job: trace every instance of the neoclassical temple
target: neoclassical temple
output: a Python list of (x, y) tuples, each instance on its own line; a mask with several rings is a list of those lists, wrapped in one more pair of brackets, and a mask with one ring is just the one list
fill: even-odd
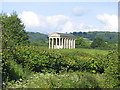
[(55, 49), (71, 49), (75, 48), (75, 36), (71, 34), (63, 33), (57, 33), (55, 32), (53, 33), (49, 35), (48, 34), (49, 40), (49, 50), (50, 48)]

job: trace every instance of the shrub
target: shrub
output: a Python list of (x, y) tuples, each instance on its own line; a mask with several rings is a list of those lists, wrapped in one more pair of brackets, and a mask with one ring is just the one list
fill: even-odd
[(120, 80), (119, 82), (120, 78), (120, 67), (119, 69), (120, 62), (118, 58), (118, 52), (116, 51), (110, 51), (108, 55), (109, 56), (107, 56), (109, 61), (108, 66), (105, 70), (105, 73), (107, 78), (107, 82), (109, 82), (111, 78), (112, 82), (112, 85), (115, 87), (120, 87)]
[(16, 63), (15, 61), (11, 60), (9, 61), (8, 61), (6, 65), (7, 67), (7, 72), (6, 72), (8, 80), (10, 81), (13, 80), (17, 80), (21, 78), (23, 79), (24, 77), (25, 79), (27, 75), (31, 73), (30, 72), (28, 69), (22, 67), (22, 65)]

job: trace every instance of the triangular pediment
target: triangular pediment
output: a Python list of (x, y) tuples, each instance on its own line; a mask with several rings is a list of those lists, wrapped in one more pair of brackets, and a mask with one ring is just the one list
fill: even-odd
[(56, 37), (61, 36), (57, 33), (55, 32), (51, 34), (47, 37)]

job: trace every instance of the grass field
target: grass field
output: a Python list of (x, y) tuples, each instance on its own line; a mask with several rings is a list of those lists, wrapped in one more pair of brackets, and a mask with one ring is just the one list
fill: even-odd
[(103, 55), (107, 55), (109, 51), (108, 50), (104, 50), (92, 49), (78, 48), (74, 48), (76, 49), (56, 49), (56, 51), (60, 51), (62, 53), (63, 52), (67, 53), (68, 52), (72, 52), (70, 53), (78, 51), (79, 52), (87, 53), (91, 55), (95, 55), (98, 54)]
[[(107, 55), (109, 51), (109, 50), (99, 50), (99, 49), (75, 48), (75, 49), (53, 49), (53, 50), (55, 50), (55, 51), (59, 51), (60, 53), (68, 53), (69, 52), (69, 53), (73, 53), (73, 52), (83, 52), (83, 53), (87, 53), (91, 55), (96, 55), (96, 54), (99, 54), (99, 55)], [(44, 47), (44, 46), (42, 46), (38, 48), (44, 48), (44, 49), (49, 49), (48, 46), (46, 46)], [(52, 50), (52, 49), (51, 50)]]

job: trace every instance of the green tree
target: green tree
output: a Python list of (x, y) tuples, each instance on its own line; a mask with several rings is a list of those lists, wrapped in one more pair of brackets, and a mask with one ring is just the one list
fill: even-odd
[(106, 49), (107, 47), (106, 43), (100, 38), (98, 37), (94, 39), (90, 46), (92, 48), (93, 48)]
[[(5, 14), (2, 14), (1, 20), (2, 26), (2, 64), (3, 70), (1, 71), (3, 71), (2, 75), (3, 77), (3, 81), (8, 77), (10, 79), (11, 79), (10, 75), (11, 76), (17, 72), (14, 72), (14, 73), (10, 71), (11, 68), (10, 63), (10, 61), (12, 65), (14, 61), (17, 60), (17, 57), (12, 53), (16, 51), (15, 47), (19, 45), (28, 45), (29, 43), (29, 37), (28, 37), (26, 32), (25, 31), (25, 27), (24, 25), (18, 17), (19, 16), (15, 13), (17, 12), (14, 12), (9, 16)], [(13, 71), (15, 70), (12, 67)], [(19, 78), (18, 76), (17, 78)], [(14, 79), (16, 79), (15, 77)]]
[(3, 41), (2, 45), (4, 45), (1, 47), (5, 48), (12, 44), (13, 46), (13, 44), (17, 45), (24, 44), (28, 44), (29, 42), (27, 34), (29, 33), (25, 32), (25, 26), (24, 25), (18, 17), (19, 16), (15, 13), (17, 12), (13, 12), (10, 16), (5, 15), (7, 14), (2, 15), (2, 33)]
[(108, 49), (114, 50), (112, 49), (117, 49), (117, 47), (116, 43), (110, 41), (108, 42), (107, 43)]
[(89, 43), (84, 41), (82, 37), (80, 37), (80, 38), (76, 40), (75, 44), (77, 48), (88, 48), (89, 47)]

